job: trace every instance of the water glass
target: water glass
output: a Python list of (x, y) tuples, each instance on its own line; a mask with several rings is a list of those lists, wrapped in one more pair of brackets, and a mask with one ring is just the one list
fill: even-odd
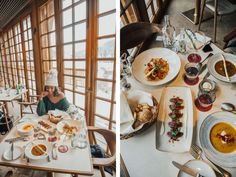
[(210, 110), (216, 98), (216, 86), (215, 82), (209, 79), (207, 79), (200, 82), (199, 87), (199, 89), (198, 96), (195, 103), (196, 103), (197, 108), (202, 111), (206, 111)]
[(187, 79), (191, 81), (196, 79), (198, 76), (200, 72), (200, 66), (198, 64), (194, 63), (187, 63), (185, 66), (185, 75), (187, 78)]

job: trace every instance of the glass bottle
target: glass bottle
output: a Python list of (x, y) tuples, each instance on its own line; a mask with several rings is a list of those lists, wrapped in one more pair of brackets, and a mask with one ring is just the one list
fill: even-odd
[(186, 39), (185, 28), (181, 28), (180, 31), (178, 43), (178, 52), (183, 53), (183, 54), (186, 53)]
[(175, 28), (170, 24), (170, 22), (169, 15), (165, 15), (164, 18), (164, 26), (162, 30), (163, 36), (163, 41), (164, 47), (168, 48), (173, 49), (174, 47), (176, 36)]

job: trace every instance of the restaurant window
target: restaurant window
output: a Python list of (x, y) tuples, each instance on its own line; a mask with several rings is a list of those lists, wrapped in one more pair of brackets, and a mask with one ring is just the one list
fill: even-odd
[(57, 60), (56, 53), (56, 39), (55, 24), (54, 5), (54, 1), (50, 0), (39, 8), (39, 17), (40, 25), (39, 23), (40, 28), (39, 32), (40, 36), (40, 46), (42, 62), (42, 67), (44, 80), (45, 80), (48, 74), (50, 69), (55, 68), (53, 69), (57, 69), (57, 63), (56, 58)]
[(6, 68), (8, 78), (8, 82), (5, 84), (9, 87), (13, 87), (14, 85), (12, 71), (11, 65), (10, 50), (8, 40), (8, 35), (6, 31), (4, 34), (3, 32), (3, 40), (5, 52)]
[(15, 45), (13, 31), (11, 28), (8, 32), (9, 47), (11, 62), (12, 73), (12, 77), (14, 82), (14, 87), (15, 85), (18, 81), (17, 76), (18, 78), (17, 69), (17, 62), (15, 54)]
[(69, 101), (77, 106), (84, 112), (85, 110), (85, 104), (86, 80), (87, 82), (86, 74), (87, 38), (87, 18), (88, 20), (87, 13), (87, 8), (88, 2), (84, 0), (79, 1), (74, 0), (74, 1), (63, 0), (61, 4), (62, 30), (62, 54), (64, 70), (63, 72), (64, 82), (63, 86), (65, 94)]
[(95, 126), (104, 128), (109, 129), (115, 129), (115, 104), (116, 106), (115, 97), (115, 77), (116, 79), (115, 72), (116, 68), (115, 43), (115, 32), (116, 27), (115, 16), (116, 11), (115, 8), (115, 1), (109, 1), (99, 0), (97, 10), (98, 8), (97, 15), (97, 34), (94, 36), (97, 36), (97, 40), (96, 69), (95, 75), (96, 80), (95, 109)]
[(23, 19), (23, 31), (22, 33), (24, 37), (25, 54), (26, 56), (26, 68), (28, 80), (28, 84), (29, 94), (32, 95), (36, 95), (36, 88), (35, 73), (34, 58), (33, 51), (32, 36), (31, 19), (29, 15)]
[(3, 41), (2, 37), (0, 37), (0, 63), (1, 69), (0, 67), (1, 71), (1, 74), (4, 80), (4, 84), (5, 84), (9, 81), (6, 79), (8, 79), (7, 75), (5, 58), (4, 52), (4, 48)]
[(17, 61), (17, 68), (19, 81), (17, 82), (20, 84), (26, 85), (26, 82), (24, 68), (24, 63), (23, 58), (22, 49), (21, 34), (20, 23), (17, 23), (13, 28), (14, 39), (15, 43), (14, 48), (15, 46), (15, 53), (14, 51)]

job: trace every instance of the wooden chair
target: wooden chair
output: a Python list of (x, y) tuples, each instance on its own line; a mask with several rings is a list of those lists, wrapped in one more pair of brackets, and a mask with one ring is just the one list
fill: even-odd
[(216, 42), (217, 24), (217, 16), (223, 17), (222, 16), (230, 14), (236, 12), (236, 4), (233, 4), (227, 0), (203, 0), (201, 6), (201, 10), (200, 17), (199, 21), (198, 30), (200, 30), (202, 20), (205, 7), (205, 6), (207, 7), (214, 12), (214, 23), (213, 38), (213, 42)]
[(125, 26), (120, 30), (120, 50), (123, 51), (133, 48), (137, 46), (153, 35), (153, 34), (161, 32), (161, 31), (157, 24), (145, 22), (138, 22), (136, 23), (132, 23)]
[(224, 43), (225, 41), (224, 49), (228, 46), (229, 42), (234, 39), (236, 40), (236, 28), (234, 29), (230, 32), (224, 37)]
[[(23, 114), (34, 114), (37, 112), (34, 112), (32, 106), (37, 106), (38, 101), (38, 97), (39, 99), (40, 95), (33, 95), (35, 96), (30, 96), (29, 95), (30, 99), (29, 101), (19, 101), (18, 104), (20, 105), (20, 109), (21, 119), (23, 116)], [(26, 107), (30, 108), (30, 110), (26, 110), (25, 108), (28, 108)]]
[(98, 166), (102, 177), (103, 177), (107, 176), (105, 175), (104, 166), (108, 166), (113, 165), (116, 159), (116, 135), (113, 131), (105, 129), (98, 128), (90, 126), (88, 126), (88, 132), (91, 138), (92, 142), (89, 143), (93, 144), (97, 144), (96, 141), (94, 132), (98, 133), (103, 136), (107, 144), (108, 148), (108, 149), (110, 153), (108, 158), (94, 158), (92, 159), (93, 163), (94, 166)]

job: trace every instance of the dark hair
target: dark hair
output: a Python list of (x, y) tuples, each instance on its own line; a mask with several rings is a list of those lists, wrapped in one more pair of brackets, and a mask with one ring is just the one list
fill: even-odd
[[(54, 97), (59, 96), (59, 88), (56, 86), (54, 86), (54, 90), (53, 95)], [(47, 91), (47, 86), (44, 86), (44, 91)]]

